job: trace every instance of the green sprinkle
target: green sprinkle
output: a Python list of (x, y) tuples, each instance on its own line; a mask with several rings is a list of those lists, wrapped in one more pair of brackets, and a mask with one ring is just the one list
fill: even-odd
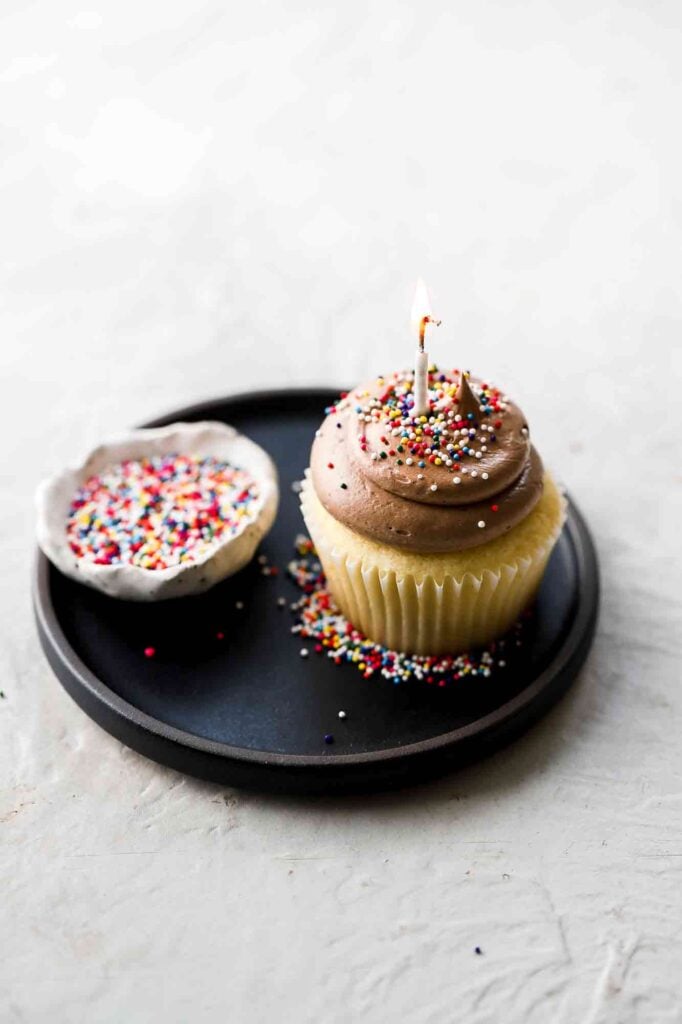
[(341, 489), (347, 489), (347, 484), (345, 483), (341, 483), (340, 485)]
[(380, 458), (385, 459), (387, 458), (387, 454), (385, 451), (381, 451), (380, 454)]

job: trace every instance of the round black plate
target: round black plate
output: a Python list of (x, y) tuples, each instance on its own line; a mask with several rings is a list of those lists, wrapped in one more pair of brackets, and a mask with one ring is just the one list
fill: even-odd
[[(200, 597), (147, 605), (115, 601), (64, 577), (39, 553), (35, 570), (34, 605), (41, 642), (55, 674), (82, 709), (107, 731), (146, 756), (187, 773), (226, 784), (281, 791), (317, 793), (368, 790), (410, 784), (486, 754), (505, 743), (540, 717), (567, 690), (585, 659), (594, 633), (598, 603), (598, 572), (595, 550), (583, 519), (571, 502), (567, 524), (551, 558), (523, 644), (503, 672), (440, 689), (420, 682), (395, 684), (376, 676), (366, 681), (352, 665), (337, 666), (321, 654), (300, 658), (301, 639), (291, 634), (292, 614), (276, 604), (280, 595), (294, 601), (300, 594), (284, 572), (303, 525), (292, 483), (303, 476), (314, 431), (337, 392), (290, 390), (232, 397), (175, 412), (148, 426), (183, 420), (218, 419), (232, 424), (267, 449), (280, 469), (281, 505), (276, 524), (261, 549), (281, 574), (265, 578), (256, 560), (243, 571)], [(147, 645), (157, 648), (154, 659), (143, 656)], [(325, 734), (334, 736), (333, 745), (325, 745)]]

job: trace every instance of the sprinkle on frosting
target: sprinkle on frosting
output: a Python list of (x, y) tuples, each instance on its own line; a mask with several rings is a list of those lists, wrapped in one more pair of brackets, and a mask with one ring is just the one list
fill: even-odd
[(219, 542), (237, 534), (255, 517), (259, 495), (256, 483), (249, 473), (214, 458), (170, 454), (137, 460), (126, 460), (88, 479), (74, 496), (67, 519), (67, 535), (72, 552), (78, 557), (102, 565), (132, 565), (151, 570), (158, 570), (197, 560)]
[[(484, 382), (474, 385), (467, 372), (456, 369), (445, 373), (433, 364), (429, 369), (428, 379), (430, 407), (428, 415), (416, 415), (414, 407), (414, 375), (409, 372), (394, 374), (387, 378), (379, 378), (375, 389), (359, 391), (356, 396), (342, 397), (338, 404), (327, 409), (327, 415), (345, 411), (356, 401), (354, 409), (361, 424), (383, 428), (378, 439), (380, 450), (372, 450), (377, 439), (375, 429), (362, 429), (356, 437), (361, 452), (370, 452), (370, 459), (394, 460), (398, 466), (416, 464), (422, 470), (428, 464), (450, 470), (464, 459), (481, 459), (496, 439), (490, 432), (486, 418), (494, 415), (503, 416), (509, 405), (500, 391)], [(432, 493), (438, 490), (438, 484), (429, 486)]]
[[(543, 465), (536, 450), (532, 447), (524, 414), (515, 402), (498, 388), (459, 369), (443, 370), (432, 364), (428, 374), (428, 411), (418, 415), (414, 406), (414, 371), (397, 371), (355, 388), (326, 409), (326, 417), (312, 447), (310, 469), (316, 494), (327, 511), (342, 524), (372, 540), (421, 553), (463, 550), (490, 542), (515, 527), (534, 507), (542, 494)], [(488, 514), (492, 502), (498, 505), (499, 512), (491, 519)]]
[(376, 674), (396, 684), (413, 680), (444, 687), (469, 677), (489, 677), (506, 666), (506, 661), (501, 656), (510, 644), (520, 645), (521, 625), (516, 626), (506, 638), (498, 641), (485, 651), (454, 656), (433, 656), (411, 655), (391, 650), (368, 639), (347, 620), (335, 606), (311, 540), (301, 535), (296, 540), (297, 557), (288, 566), (288, 573), (303, 593), (301, 599), (292, 605), (298, 621), (291, 631), (300, 638), (311, 641), (317, 654), (324, 654), (336, 664), (351, 663), (367, 680)]

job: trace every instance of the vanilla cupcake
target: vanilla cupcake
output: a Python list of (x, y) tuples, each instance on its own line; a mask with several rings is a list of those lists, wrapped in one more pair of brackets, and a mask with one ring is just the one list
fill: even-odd
[(510, 628), (533, 599), (565, 518), (565, 502), (531, 442), (525, 417), (517, 405), (495, 387), (454, 371), (444, 373), (433, 367), (429, 374), (430, 412), (425, 416), (413, 416), (413, 373), (399, 372), (352, 391), (329, 410), (313, 444), (310, 467), (301, 494), (303, 514), (334, 598), (344, 615), (370, 638), (390, 648), (421, 654), (455, 653), (488, 644)]

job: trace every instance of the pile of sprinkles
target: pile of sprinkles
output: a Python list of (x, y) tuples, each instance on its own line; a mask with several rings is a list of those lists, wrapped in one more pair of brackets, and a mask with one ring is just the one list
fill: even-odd
[[(373, 461), (393, 459), (396, 465), (424, 469), (429, 463), (450, 472), (450, 478), (444, 475), (443, 481), (458, 487), (462, 482), (461, 473), (477, 477), (476, 460), (481, 460), (497, 440), (495, 431), (500, 429), (508, 403), (506, 397), (495, 387), (485, 382), (478, 386), (469, 380), (467, 373), (456, 368), (444, 373), (434, 364), (429, 367), (428, 381), (430, 405), (429, 415), (414, 415), (414, 375), (408, 372), (395, 374), (388, 378), (378, 377), (379, 394), (372, 395), (369, 391), (355, 393), (353, 401), (347, 392), (341, 394), (339, 403), (324, 410), (328, 416), (351, 406), (362, 425), (378, 425), (385, 428), (380, 437), (381, 448), (370, 452), (370, 441), (362, 428), (356, 436), (361, 451), (368, 452)], [(460, 383), (464, 377), (467, 382), (468, 401), (461, 402)], [(433, 483), (430, 490), (438, 490), (438, 483)], [(489, 474), (484, 471), (480, 476), (486, 480)]]
[(199, 559), (220, 541), (235, 535), (256, 516), (259, 493), (257, 485), (251, 474), (210, 456), (201, 457), (174, 453), (135, 460), (125, 460), (88, 479), (73, 498), (68, 515), (66, 529), (71, 550), (77, 557), (101, 565), (130, 565), (152, 570), (161, 570)]
[(396, 684), (413, 680), (444, 687), (464, 679), (476, 677), (488, 678), (495, 672), (506, 667), (505, 655), (508, 648), (521, 645), (522, 624), (517, 625), (507, 637), (491, 645), (489, 650), (468, 654), (440, 656), (413, 655), (391, 650), (368, 639), (347, 620), (334, 605), (312, 542), (308, 537), (298, 536), (295, 545), (298, 557), (289, 563), (288, 573), (303, 593), (299, 601), (291, 605), (299, 620), (291, 629), (299, 638), (312, 640), (316, 654), (324, 654), (336, 664), (351, 663), (366, 680), (377, 674)]

